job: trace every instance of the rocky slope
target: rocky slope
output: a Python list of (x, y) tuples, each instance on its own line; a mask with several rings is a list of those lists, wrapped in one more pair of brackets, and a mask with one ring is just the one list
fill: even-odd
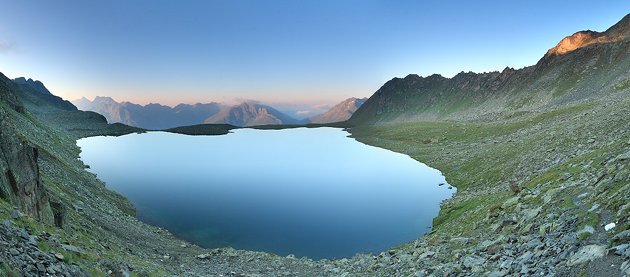
[(292, 118), (268, 106), (251, 102), (244, 102), (242, 104), (230, 107), (225, 107), (220, 111), (214, 115), (207, 118), (203, 123), (208, 124), (227, 124), (237, 126), (247, 126), (270, 125), (289, 125), (302, 124), (303, 122)]
[(309, 118), (310, 123), (327, 123), (340, 122), (348, 120), (352, 115), (368, 98), (363, 98), (359, 99), (354, 97), (345, 100), (340, 103), (336, 105), (326, 112), (320, 115)]
[(202, 123), (207, 118), (217, 113), (223, 106), (218, 103), (199, 103), (192, 105), (184, 104), (180, 104), (174, 107), (157, 104), (140, 105), (129, 102), (124, 102), (120, 103), (109, 97), (97, 97), (91, 101), (85, 98), (72, 101), (80, 110), (93, 111), (103, 115), (111, 124), (116, 122), (147, 129), (155, 130), (159, 130)]
[(350, 132), (362, 142), (404, 153), (442, 171), (449, 182), (458, 188), (456, 195), (442, 204), (440, 214), (434, 221), (432, 232), (414, 242), (397, 247), (376, 257), (360, 256), (335, 264), (358, 275), (368, 272), (376, 276), (603, 276), (628, 276), (630, 272), (630, 172), (628, 166), (630, 151), (630, 130), (626, 127), (630, 116), (630, 89), (597, 100), (543, 112), (534, 112), (487, 123), (455, 121), (422, 121), (353, 127)]
[(444, 203), (431, 233), (415, 241), (376, 256), (361, 256), (334, 263), (357, 275), (370, 273), (376, 276), (609, 276), (630, 276), (630, 270), (630, 149), (630, 62), (629, 44), (630, 16), (626, 17), (603, 33), (584, 31), (564, 39), (535, 65), (524, 69), (480, 74), (462, 73), (450, 79), (435, 75), (424, 78), (413, 75), (389, 81), (356, 112), (349, 122), (354, 126), (350, 132), (360, 141), (407, 154), (440, 170), (458, 190), (455, 196)]

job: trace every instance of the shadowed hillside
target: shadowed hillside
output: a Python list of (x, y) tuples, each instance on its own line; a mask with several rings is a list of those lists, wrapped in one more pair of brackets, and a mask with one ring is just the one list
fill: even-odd
[(430, 234), (373, 258), (368, 256), (355, 258), (346, 265), (358, 276), (369, 270), (376, 276), (627, 276), (630, 272), (630, 170), (627, 165), (630, 160), (630, 63), (630, 15), (603, 33), (589, 31), (579, 32), (564, 39), (541, 58), (536, 65), (517, 70), (507, 68), (501, 72), (481, 73), (461, 73), (452, 78), (435, 75), (422, 78), (416, 75), (393, 79), (381, 87), (349, 120), (352, 136), (365, 143), (405, 153), (442, 171), (449, 182), (458, 188), (456, 195), (442, 204), (440, 214), (433, 220), (433, 230)]
[(549, 50), (537, 64), (521, 69), (506, 68), (500, 72), (482, 73), (462, 72), (451, 78), (434, 75), (423, 77), (411, 74), (403, 78), (394, 78), (383, 85), (349, 120), (353, 124), (412, 121), (417, 120), (490, 120), (560, 107), (564, 105), (599, 97), (630, 87), (630, 54), (630, 17), (626, 16), (623, 20), (602, 33), (590, 31), (578, 32), (564, 39), (555, 47)]

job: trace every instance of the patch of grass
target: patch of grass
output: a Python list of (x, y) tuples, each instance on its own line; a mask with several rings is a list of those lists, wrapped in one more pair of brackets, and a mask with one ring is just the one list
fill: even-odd
[(575, 203), (573, 203), (572, 196), (571, 194), (567, 195), (560, 201), (559, 207), (564, 210), (571, 209), (572, 209), (576, 207)]
[[(584, 229), (587, 225), (593, 227), (598, 226), (596, 225), (600, 223), (600, 218), (598, 214), (592, 212), (588, 212), (584, 211), (577, 214), (578, 218), (579, 226), (578, 230), (580, 230)], [(581, 240), (585, 240), (592, 235), (591, 233), (587, 232), (583, 232), (578, 234), (578, 239)]]
[(466, 212), (474, 211), (478, 209), (486, 209), (498, 203), (503, 203), (503, 198), (507, 197), (503, 195), (486, 195), (486, 196), (475, 198), (461, 203), (457, 203), (447, 207), (443, 207), (440, 211), (437, 217), (433, 219), (433, 227), (436, 229), (441, 227), (439, 226), (446, 222), (452, 222), (457, 221), (459, 225), (466, 225), (470, 226), (476, 222), (480, 222), (486, 214), (484, 213), (468, 213)]
[(0, 262), (0, 276), (5, 277), (17, 277), (21, 276), (21, 274), (12, 268), (5, 262)]
[(55, 232), (56, 229), (54, 227), (48, 226), (39, 222), (32, 218), (27, 216), (28, 217), (23, 217), (18, 220), (17, 220), (16, 224), (21, 227), (23, 228), (27, 227), (37, 234), (38, 233), (46, 232), (51, 233)]
[(583, 218), (583, 225), (597, 226), (598, 223), (599, 225), (600, 219), (600, 218), (598, 214), (590, 212), (588, 212)]
[(587, 238), (591, 236), (591, 233), (587, 232), (583, 232), (578, 235), (578, 239), (582, 241), (586, 240)]
[(496, 213), (500, 211), (501, 210), (502, 202), (495, 202), (497, 203), (492, 204), (489, 209), (489, 212), (494, 213)]
[(89, 267), (87, 270), (90, 276), (95, 276), (93, 277), (100, 276), (105, 276), (105, 272), (104, 274), (103, 271), (96, 267)]
[(41, 251), (45, 252), (49, 252), (51, 249), (52, 251), (52, 247), (48, 241), (40, 240), (38, 242), (38, 247)]
[(564, 76), (568, 76), (567, 78), (563, 78), (558, 81), (553, 92), (553, 97), (559, 97), (564, 95), (570, 90), (575, 87), (578, 82), (579, 76), (575, 74), (563, 74)]
[(622, 91), (626, 90), (630, 88), (630, 78), (628, 78), (614, 85), (614, 89), (617, 91)]
[(80, 264), (79, 260), (80, 261), (82, 261), (81, 256), (82, 255), (80, 255), (60, 249), (58, 252), (64, 256), (64, 261), (69, 264)]

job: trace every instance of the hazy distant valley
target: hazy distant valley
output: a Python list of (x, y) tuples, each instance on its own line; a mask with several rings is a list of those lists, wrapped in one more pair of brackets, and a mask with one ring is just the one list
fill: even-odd
[[(121, 123), (132, 126), (152, 130), (160, 130), (183, 126), (202, 124), (227, 124), (239, 127), (265, 125), (296, 125), (312, 123), (329, 123), (346, 121), (360, 106), (366, 99), (350, 98), (336, 105), (322, 114), (313, 117), (296, 119), (270, 106), (253, 101), (246, 101), (240, 104), (230, 105), (213, 102), (212, 103), (180, 104), (173, 107), (157, 104), (140, 105), (128, 102), (118, 102), (109, 97), (97, 97), (91, 101), (85, 97), (71, 102), (78, 108), (87, 111), (93, 111), (103, 115), (111, 123)], [(286, 103), (283, 107), (286, 110), (292, 110)], [(303, 107), (297, 105), (293, 110), (298, 110)]]

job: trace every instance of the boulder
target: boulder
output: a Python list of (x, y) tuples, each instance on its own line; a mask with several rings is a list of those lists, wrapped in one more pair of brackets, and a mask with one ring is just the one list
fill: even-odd
[(508, 199), (501, 205), (501, 208), (504, 209), (514, 206), (519, 201), (520, 197), (516, 196)]
[(65, 244), (61, 244), (61, 248), (69, 252), (71, 252), (77, 254), (81, 254), (82, 252), (78, 247), (71, 245)]
[(626, 242), (630, 241), (630, 230), (626, 230), (624, 231), (619, 233), (615, 235), (612, 239), (613, 241), (618, 242)]
[(469, 268), (479, 267), (483, 265), (486, 261), (486, 260), (478, 256), (474, 255), (471, 255), (464, 257), (462, 260), (464, 267)]
[(625, 256), (625, 258), (630, 258), (630, 244), (621, 244), (623, 245), (618, 245), (609, 249), (609, 251), (614, 253), (615, 254), (623, 256)]
[(595, 230), (592, 226), (588, 225), (587, 224), (584, 228), (577, 232), (577, 236), (580, 237), (583, 235), (588, 233), (590, 235), (594, 233), (595, 231)]
[(203, 259), (207, 259), (212, 255), (208, 254), (199, 254), (201, 255), (197, 255), (196, 258), (198, 259), (205, 260)]
[(576, 253), (571, 256), (567, 262), (567, 265), (570, 266), (579, 264), (589, 262), (602, 257), (606, 255), (607, 250), (605, 245), (586, 245), (578, 250)]

